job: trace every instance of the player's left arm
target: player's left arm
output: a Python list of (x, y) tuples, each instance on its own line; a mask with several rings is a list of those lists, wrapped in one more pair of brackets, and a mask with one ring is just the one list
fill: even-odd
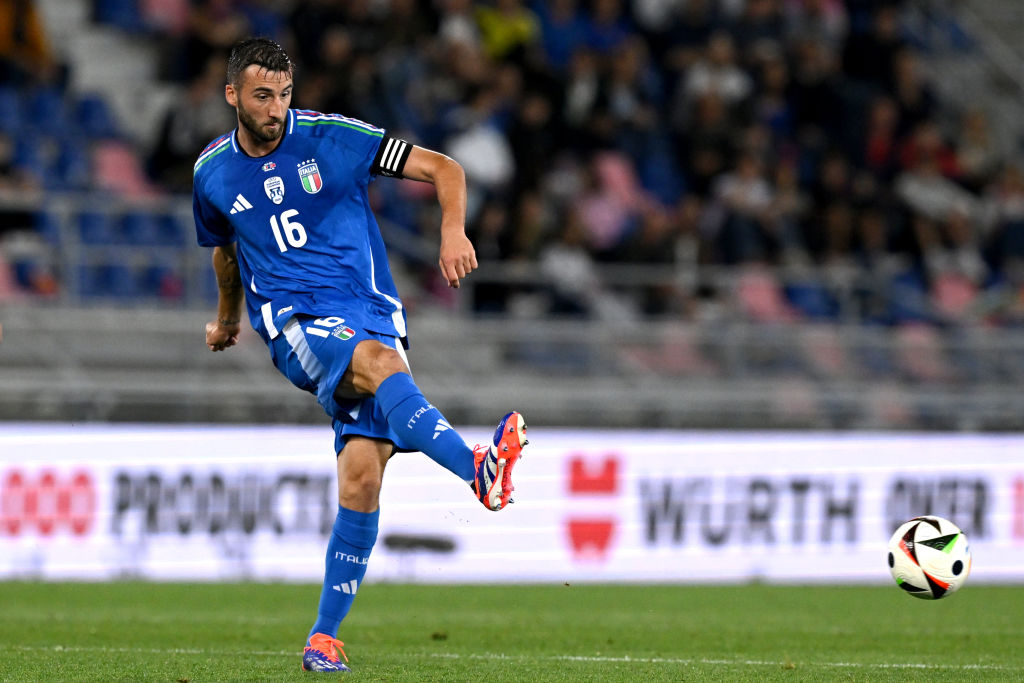
[(413, 145), (401, 171), (403, 177), (434, 184), (441, 211), (441, 239), (439, 265), (443, 276), (451, 287), (458, 288), (462, 279), (478, 266), (474, 248), (465, 231), (467, 196), (465, 173), (460, 164), (446, 155)]

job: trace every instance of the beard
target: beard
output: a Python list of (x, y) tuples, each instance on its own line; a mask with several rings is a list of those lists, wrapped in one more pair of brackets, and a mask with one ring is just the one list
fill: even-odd
[(278, 123), (279, 125), (275, 132), (267, 129), (267, 125), (258, 123), (254, 117), (242, 107), (241, 102), (237, 107), (239, 122), (253, 137), (261, 142), (268, 143), (276, 141), (283, 135), (284, 127), (278, 119), (267, 123)]

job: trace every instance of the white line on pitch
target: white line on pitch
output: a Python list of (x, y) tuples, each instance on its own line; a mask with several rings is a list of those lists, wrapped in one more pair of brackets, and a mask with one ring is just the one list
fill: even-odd
[(928, 670), (1017, 670), (1019, 668), (992, 664), (949, 664), (826, 662), (813, 661), (799, 662), (761, 660), (740, 660), (701, 658), (667, 658), (655, 657), (558, 655), (542, 656), (512, 656), (491, 653), (462, 655), (457, 653), (435, 653), (428, 656), (447, 659), (524, 660), (573, 661), (599, 663), (638, 663), (682, 665), (686, 666), (701, 665), (779, 666), (791, 665), (797, 667), (901, 669)]
[[(558, 655), (543, 656), (525, 655), (506, 655), (498, 653), (470, 654), (448, 653), (405, 653), (402, 657), (426, 657), (457, 660), (465, 659), (495, 661), (504, 660), (545, 660), (555, 662), (666, 664), (682, 666), (715, 665), (731, 666), (774, 667), (791, 666), (795, 668), (851, 668), (909, 670), (988, 670), (997, 671), (1020, 670), (1016, 667), (993, 664), (934, 664), (903, 662), (899, 663), (879, 663), (800, 661), (793, 662), (783, 661), (739, 659), (639, 657), (625, 656), (614, 657), (610, 656)], [(241, 652), (237, 650), (216, 650), (193, 648), (144, 648), (89, 646), (33, 646), (0, 644), (0, 650), (10, 650), (40, 652), (82, 652), (205, 655), (229, 655), (276, 656), (299, 657), (302, 653), (298, 650), (261, 650)]]

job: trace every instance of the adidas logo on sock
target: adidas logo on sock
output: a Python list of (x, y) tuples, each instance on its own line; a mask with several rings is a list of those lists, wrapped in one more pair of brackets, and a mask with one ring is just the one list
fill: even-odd
[(438, 420), (436, 425), (434, 429), (434, 434), (432, 438), (435, 439), (443, 432), (452, 429), (451, 425), (442, 418)]
[(238, 194), (231, 210), (229, 214), (234, 214), (239, 213), (247, 209), (254, 208), (242, 194)]
[(354, 579), (346, 583), (338, 585), (333, 585), (332, 588), (336, 591), (342, 592), (346, 594), (356, 594), (357, 590), (358, 583), (356, 579)]

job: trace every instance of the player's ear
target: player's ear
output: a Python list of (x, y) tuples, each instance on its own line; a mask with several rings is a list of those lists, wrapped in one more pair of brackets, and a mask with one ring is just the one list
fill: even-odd
[(233, 85), (229, 83), (225, 87), (225, 98), (228, 104), (233, 107), (237, 107), (238, 102), (237, 95), (236, 91)]

